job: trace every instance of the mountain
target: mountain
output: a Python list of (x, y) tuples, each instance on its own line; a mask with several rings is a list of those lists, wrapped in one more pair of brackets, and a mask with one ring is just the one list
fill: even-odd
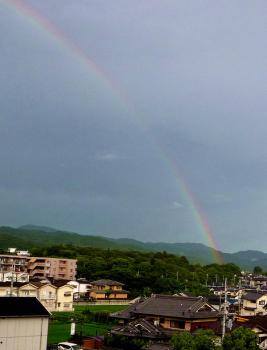
[(27, 224), (29, 225), (24, 225), (17, 228), (17, 229), (27, 231), (36, 231), (51, 232), (55, 232), (59, 230), (50, 227), (44, 226), (35, 225), (31, 225)]
[(9, 247), (15, 247), (21, 249), (31, 249), (35, 247), (43, 247), (51, 245), (64, 244), (70, 244), (78, 246), (89, 246), (95, 248), (125, 250), (152, 251), (150, 252), (163, 251), (182, 256), (186, 256), (191, 262), (196, 263), (207, 264), (214, 263), (214, 253), (220, 253), (226, 263), (231, 262), (236, 264), (245, 269), (251, 270), (256, 266), (260, 266), (267, 271), (267, 254), (259, 251), (252, 250), (242, 251), (234, 253), (228, 253), (218, 252), (209, 247), (199, 243), (177, 243), (155, 242), (142, 242), (137, 240), (125, 238), (114, 239), (101, 236), (82, 235), (75, 233), (65, 231), (61, 231), (48, 227), (32, 225), (26, 225), (18, 228), (6, 227), (0, 227), (0, 247), (3, 251)]

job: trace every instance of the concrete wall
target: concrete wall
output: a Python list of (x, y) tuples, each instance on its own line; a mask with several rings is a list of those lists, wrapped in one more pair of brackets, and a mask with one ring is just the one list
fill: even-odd
[(36, 318), (24, 318), (0, 318), (0, 350), (46, 350), (47, 346), (48, 320), (49, 319), (44, 317)]

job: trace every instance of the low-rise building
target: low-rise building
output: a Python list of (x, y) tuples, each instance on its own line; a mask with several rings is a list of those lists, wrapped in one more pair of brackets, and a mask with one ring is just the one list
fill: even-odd
[(91, 291), (92, 286), (89, 281), (83, 280), (85, 279), (82, 279), (78, 280), (72, 280), (67, 283), (73, 287), (73, 291), (74, 299), (77, 299), (85, 297), (89, 298), (90, 289)]
[(8, 296), (31, 297), (36, 297), (49, 312), (58, 311), (73, 311), (73, 287), (67, 284), (63, 281), (55, 282), (52, 284), (48, 282), (36, 281), (35, 282), (23, 283), (14, 282), (12, 286), (10, 283), (0, 283), (0, 296)]
[(107, 279), (102, 279), (91, 282), (92, 288), (90, 291), (89, 295), (91, 299), (98, 300), (127, 300), (128, 296), (128, 292), (127, 291), (123, 289), (124, 284), (119, 282)]
[(23, 298), (17, 297), (0, 297), (0, 349), (7, 350), (24, 350), (28, 349), (41, 350), (47, 350), (48, 319), (50, 314), (36, 298), (27, 297)]
[(57, 282), (55, 285), (57, 287), (56, 294), (56, 303), (57, 303), (56, 307), (57, 311), (73, 311), (73, 286), (69, 285), (69, 284)]
[(248, 292), (242, 297), (242, 301), (240, 313), (241, 316), (247, 316), (264, 315), (266, 314), (267, 296), (267, 292)]
[(132, 327), (135, 331), (131, 334), (139, 335), (150, 325), (151, 329), (147, 333), (147, 337), (150, 337), (149, 332), (153, 333), (153, 337), (162, 339), (165, 337), (170, 337), (174, 332), (181, 331), (186, 331), (193, 332), (199, 329), (217, 329), (220, 316), (218, 312), (204, 299), (200, 297), (186, 297), (176, 296), (154, 295), (149, 298), (137, 303), (133, 304), (127, 309), (117, 313), (112, 314), (112, 317), (122, 321), (123, 325), (116, 327), (112, 330), (112, 334), (118, 334), (130, 336)]

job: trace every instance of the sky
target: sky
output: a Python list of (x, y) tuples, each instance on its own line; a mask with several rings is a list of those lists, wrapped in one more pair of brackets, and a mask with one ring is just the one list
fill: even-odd
[(200, 242), (228, 252), (251, 249), (267, 250), (267, 82), (266, 1), (156, 0), (146, 1), (126, 0), (0, 0), (0, 225), (17, 227), (26, 224), (44, 225), (85, 234), (101, 235), (114, 238), (126, 237), (146, 241), (185, 242)]

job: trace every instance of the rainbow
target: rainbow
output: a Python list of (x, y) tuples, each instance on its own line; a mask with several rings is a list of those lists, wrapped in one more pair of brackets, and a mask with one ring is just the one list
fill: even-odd
[[(212, 248), (211, 253), (215, 262), (219, 264), (224, 264), (223, 256), (215, 239), (214, 235), (207, 218), (204, 212), (201, 208), (196, 197), (194, 195), (185, 181), (176, 163), (169, 157), (169, 164), (171, 165), (173, 173), (174, 173), (179, 185), (179, 190), (180, 188), (184, 200), (191, 212), (194, 218), (194, 222), (202, 234), (203, 238), (207, 241), (208, 246)], [(168, 156), (165, 151), (165, 156)]]
[[(69, 52), (75, 55), (89, 70), (91, 74), (95, 74), (98, 79), (104, 84), (105, 88), (111, 91), (115, 96), (115, 97), (129, 113), (135, 115), (133, 107), (127, 96), (123, 93), (112, 78), (98, 65), (91, 59), (81, 46), (80, 46), (54, 23), (35, 9), (24, 0), (2, 0), (5, 4), (19, 15), (22, 16), (44, 31), (48, 34)], [(211, 252), (216, 263), (220, 264), (224, 263), (222, 255), (219, 251), (218, 245), (215, 240), (207, 218), (203, 211), (201, 209), (195, 197), (184, 180), (177, 166), (173, 160), (164, 149), (164, 147), (154, 140), (153, 140), (158, 149), (163, 159), (171, 169), (178, 183), (179, 189), (182, 194), (184, 199), (191, 211), (196, 225), (202, 234), (204, 239), (211, 248)]]

